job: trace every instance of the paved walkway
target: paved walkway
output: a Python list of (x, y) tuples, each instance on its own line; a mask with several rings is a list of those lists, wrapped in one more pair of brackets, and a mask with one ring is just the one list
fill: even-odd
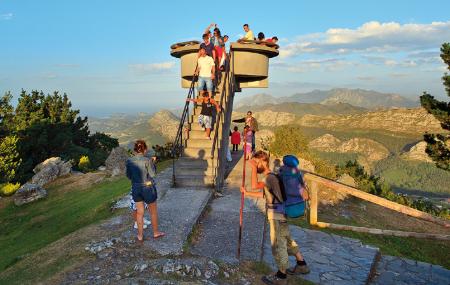
[[(224, 196), (213, 199), (209, 204), (211, 209), (202, 219), (198, 220), (211, 198), (211, 193), (208, 189), (170, 188), (171, 168), (158, 175), (159, 184), (158, 189), (160, 195), (159, 210), (161, 229), (168, 234), (164, 239), (148, 241), (144, 244), (160, 255), (179, 255), (183, 253), (183, 247), (194, 225), (199, 222), (201, 230), (198, 240), (191, 248), (191, 253), (207, 260), (221, 260), (231, 265), (239, 266), (236, 258), (239, 222), (240, 193), (237, 186), (239, 181), (233, 181), (233, 172), (223, 192)], [(364, 245), (360, 241), (319, 231), (309, 230), (294, 226), (290, 226), (292, 236), (298, 242), (312, 272), (302, 277), (317, 284), (440, 284), (450, 285), (450, 271), (438, 266), (390, 256), (382, 256), (378, 263), (374, 262), (379, 249)], [(245, 199), (243, 243), (241, 249), (241, 259), (259, 261), (261, 255), (262, 233), (265, 219), (262, 211), (264, 205), (262, 200)], [(101, 279), (93, 283), (103, 283), (107, 274), (112, 275), (107, 278), (116, 278), (107, 271), (116, 262), (118, 269), (134, 261), (138, 255), (132, 251), (128, 255), (124, 253), (129, 246), (125, 244), (124, 250), (114, 244), (132, 240), (136, 231), (129, 230), (122, 234), (117, 241), (113, 240), (99, 243), (104, 249), (97, 254), (98, 258), (95, 262), (99, 268), (105, 267), (105, 272)], [(164, 280), (154, 279), (153, 272), (157, 269), (141, 269), (145, 267), (153, 268), (146, 257), (142, 256), (142, 262), (136, 265), (132, 275), (143, 279), (123, 280), (117, 283), (137, 283), (145, 281), (149, 284), (156, 284)], [(270, 247), (269, 236), (267, 231), (264, 247), (264, 261), (275, 269)], [(106, 254), (110, 248), (118, 247), (120, 254)], [(83, 278), (101, 275), (94, 272), (83, 274)], [(239, 178), (239, 163), (234, 171), (234, 178)], [(117, 269), (117, 276), (126, 277), (128, 273), (124, 273)], [(128, 198), (123, 199), (122, 206), (128, 206)], [(375, 273), (373, 278), (367, 283), (371, 271)], [(72, 275), (67, 281), (76, 279), (78, 275)], [(164, 278), (166, 270), (162, 270), (160, 277)], [(205, 275), (209, 276), (209, 269), (205, 269)], [(249, 284), (243, 281), (236, 284)], [(207, 284), (213, 284), (210, 279)], [(179, 284), (175, 281), (169, 284)], [(151, 230), (145, 232), (150, 235)]]
[[(144, 242), (144, 245), (150, 248), (161, 255), (181, 255), (183, 252), (183, 247), (199, 218), (210, 200), (212, 193), (211, 189), (207, 188), (194, 189), (192, 188), (170, 188), (172, 176), (172, 169), (169, 168), (158, 174), (156, 181), (159, 195), (158, 202), (159, 230), (166, 233), (166, 237), (155, 240), (151, 238), (152, 234), (151, 227), (144, 231), (144, 236), (150, 238)], [(130, 197), (127, 195), (117, 203), (117, 207), (128, 207)], [(136, 236), (136, 231), (131, 229), (122, 234), (122, 238), (132, 239)], [(150, 219), (147, 212), (146, 213), (147, 219)]]
[(380, 261), (377, 266), (375, 276), (370, 284), (379, 285), (391, 284), (402, 285), (410, 284), (419, 285), (434, 284), (441, 285), (446, 285), (450, 284), (450, 271), (440, 266), (430, 264), (413, 260), (401, 258), (393, 256), (382, 256)]

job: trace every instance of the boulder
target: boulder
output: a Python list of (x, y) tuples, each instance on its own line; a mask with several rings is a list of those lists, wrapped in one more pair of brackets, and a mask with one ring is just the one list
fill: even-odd
[(126, 162), (129, 157), (129, 155), (127, 151), (122, 147), (117, 147), (113, 149), (105, 162), (106, 170), (110, 172), (112, 176), (124, 175), (126, 170)]
[(47, 191), (44, 189), (39, 185), (30, 183), (27, 183), (20, 187), (20, 189), (15, 193), (14, 197), (14, 201), (15, 205), (19, 206), (25, 204), (47, 197)]
[(36, 174), (31, 178), (31, 183), (36, 185), (43, 186), (48, 183), (56, 179), (57, 177), (69, 174), (71, 170), (72, 165), (70, 161), (65, 162), (59, 157), (52, 157), (37, 165), (33, 170)]

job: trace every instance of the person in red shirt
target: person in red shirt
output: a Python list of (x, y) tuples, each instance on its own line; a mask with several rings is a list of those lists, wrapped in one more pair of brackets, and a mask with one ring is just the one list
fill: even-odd
[(241, 135), (237, 126), (235, 126), (234, 129), (234, 131), (231, 136), (231, 142), (233, 145), (233, 152), (238, 151), (238, 147), (241, 142)]
[(278, 42), (278, 38), (275, 36), (271, 38), (264, 40), (267, 42), (276, 44)]

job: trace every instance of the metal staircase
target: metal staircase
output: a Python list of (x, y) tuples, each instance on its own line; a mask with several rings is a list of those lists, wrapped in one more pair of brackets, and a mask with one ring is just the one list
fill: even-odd
[[(210, 138), (205, 138), (205, 133), (197, 121), (198, 116), (201, 111), (201, 106), (194, 104), (191, 114), (188, 101), (187, 102), (180, 120), (180, 124), (173, 147), (173, 152), (176, 159), (173, 164), (173, 183), (175, 187), (213, 187), (220, 188), (223, 183), (226, 160), (226, 153), (229, 141), (229, 133), (234, 93), (234, 86), (232, 68), (228, 67), (221, 75), (220, 83), (216, 85), (214, 98), (223, 109), (213, 117), (213, 127)], [(194, 79), (192, 80), (187, 99), (193, 98), (194, 94)]]

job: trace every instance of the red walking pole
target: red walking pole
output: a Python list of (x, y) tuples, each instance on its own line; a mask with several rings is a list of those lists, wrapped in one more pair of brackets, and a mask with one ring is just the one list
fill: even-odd
[(243, 214), (245, 198), (245, 192), (244, 194), (245, 189), (245, 185), (246, 165), (246, 141), (244, 144), (244, 154), (243, 173), (242, 182), (240, 192), (241, 190), (241, 201), (240, 208), (239, 227), (239, 235), (237, 253), (237, 259), (240, 260), (241, 244), (242, 239), (243, 219)]

